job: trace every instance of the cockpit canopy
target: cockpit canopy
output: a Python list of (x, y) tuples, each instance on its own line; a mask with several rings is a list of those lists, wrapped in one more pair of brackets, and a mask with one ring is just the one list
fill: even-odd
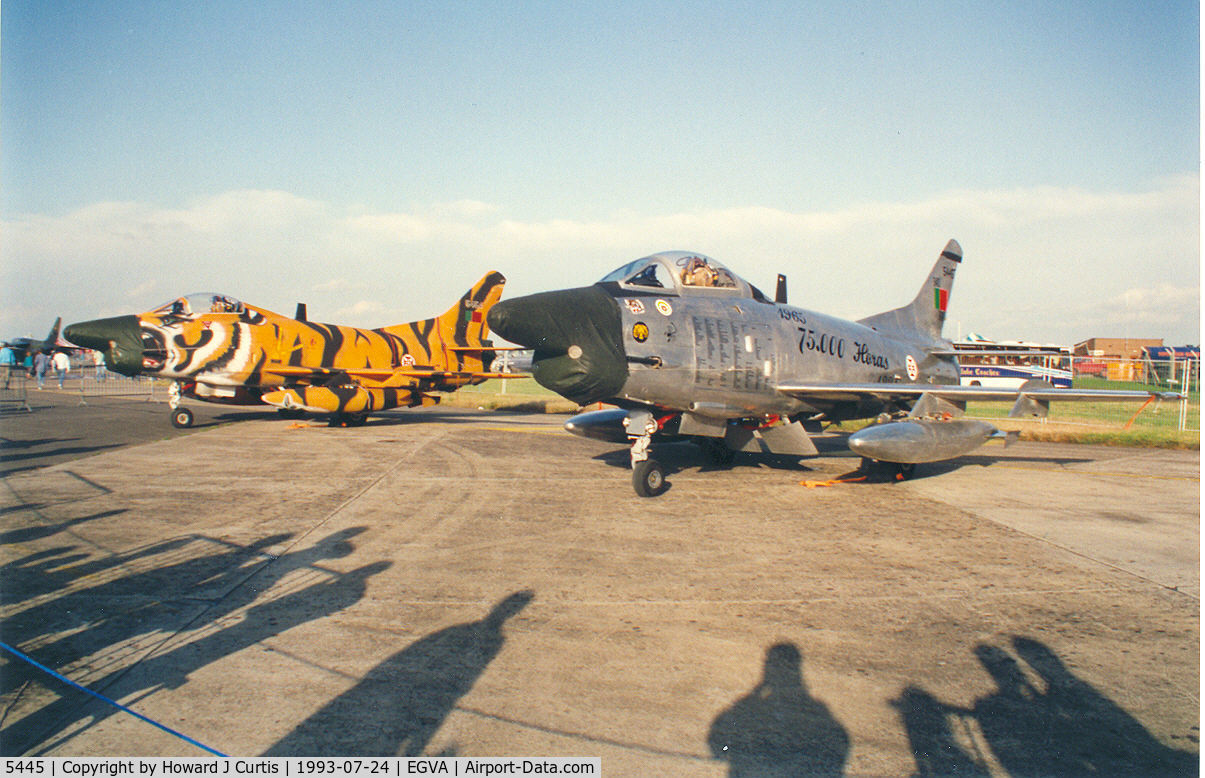
[(230, 296), (212, 293), (196, 293), (176, 298), (152, 310), (154, 314), (177, 316), (191, 316), (199, 314), (216, 313), (225, 313), (242, 314), (245, 310), (242, 302)]
[(659, 253), (633, 261), (613, 271), (602, 278), (598, 283), (617, 283), (620, 287), (636, 290), (660, 290), (664, 294), (724, 294), (746, 298), (765, 299), (761, 293), (717, 261), (701, 254), (681, 251)]

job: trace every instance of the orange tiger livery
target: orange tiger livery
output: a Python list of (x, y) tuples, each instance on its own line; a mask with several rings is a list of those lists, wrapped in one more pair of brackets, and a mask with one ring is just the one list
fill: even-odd
[(231, 404), (268, 403), (291, 415), (310, 412), (330, 415), (332, 425), (351, 426), (362, 424), (368, 414), (400, 406), (430, 405), (439, 401), (435, 392), (450, 391), (494, 377), (487, 369), (495, 356), (484, 317), (500, 297), (506, 279), (498, 272), (489, 272), (441, 316), (388, 327), (367, 329), (308, 321), (301, 305), (295, 319), (218, 294), (198, 294), (177, 298), (146, 313), (82, 322), (68, 326), (64, 336), (75, 344), (103, 352), (107, 367), (128, 376), (147, 375), (172, 379), (171, 404), (173, 425), (184, 427), (192, 424), (192, 413), (180, 404), (184, 397)]

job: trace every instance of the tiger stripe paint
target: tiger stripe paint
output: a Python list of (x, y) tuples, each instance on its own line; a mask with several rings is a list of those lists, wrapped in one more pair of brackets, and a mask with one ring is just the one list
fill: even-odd
[[(486, 371), (495, 354), (488, 341), (485, 314), (500, 298), (506, 278), (496, 271), (486, 274), (447, 311), (433, 318), (386, 327), (368, 329), (294, 319), (220, 295), (182, 297), (136, 317), (142, 340), (141, 373), (176, 380), (198, 399), (232, 402), (228, 386), (246, 390), (237, 396), (282, 407), (338, 414), (361, 414), (395, 407), (433, 404), (439, 399), (430, 392), (451, 391), (467, 384), (480, 383), (492, 375)], [(75, 325), (82, 330), (101, 321)]]

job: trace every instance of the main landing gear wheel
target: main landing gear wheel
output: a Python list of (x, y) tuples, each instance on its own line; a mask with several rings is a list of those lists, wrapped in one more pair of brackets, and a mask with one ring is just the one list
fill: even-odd
[(175, 428), (188, 428), (192, 426), (194, 419), (193, 413), (188, 408), (180, 407), (173, 410), (171, 414), (171, 422)]
[(661, 494), (666, 488), (664, 468), (655, 460), (647, 459), (640, 462), (635, 463), (633, 467), (633, 485), (637, 494), (642, 497), (653, 497)]

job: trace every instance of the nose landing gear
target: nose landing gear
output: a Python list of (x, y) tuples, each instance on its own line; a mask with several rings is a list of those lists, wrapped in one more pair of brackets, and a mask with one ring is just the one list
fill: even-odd
[(180, 404), (183, 393), (183, 388), (180, 381), (173, 381), (169, 388), (169, 403), (171, 423), (174, 427), (182, 429), (191, 427), (194, 421), (193, 412)]
[(661, 428), (664, 420), (659, 420), (645, 410), (630, 414), (627, 423), (627, 433), (631, 443), (630, 455), (633, 473), (632, 481), (636, 494), (642, 497), (654, 497), (660, 495), (668, 488), (663, 467), (655, 460), (648, 457), (653, 434)]

